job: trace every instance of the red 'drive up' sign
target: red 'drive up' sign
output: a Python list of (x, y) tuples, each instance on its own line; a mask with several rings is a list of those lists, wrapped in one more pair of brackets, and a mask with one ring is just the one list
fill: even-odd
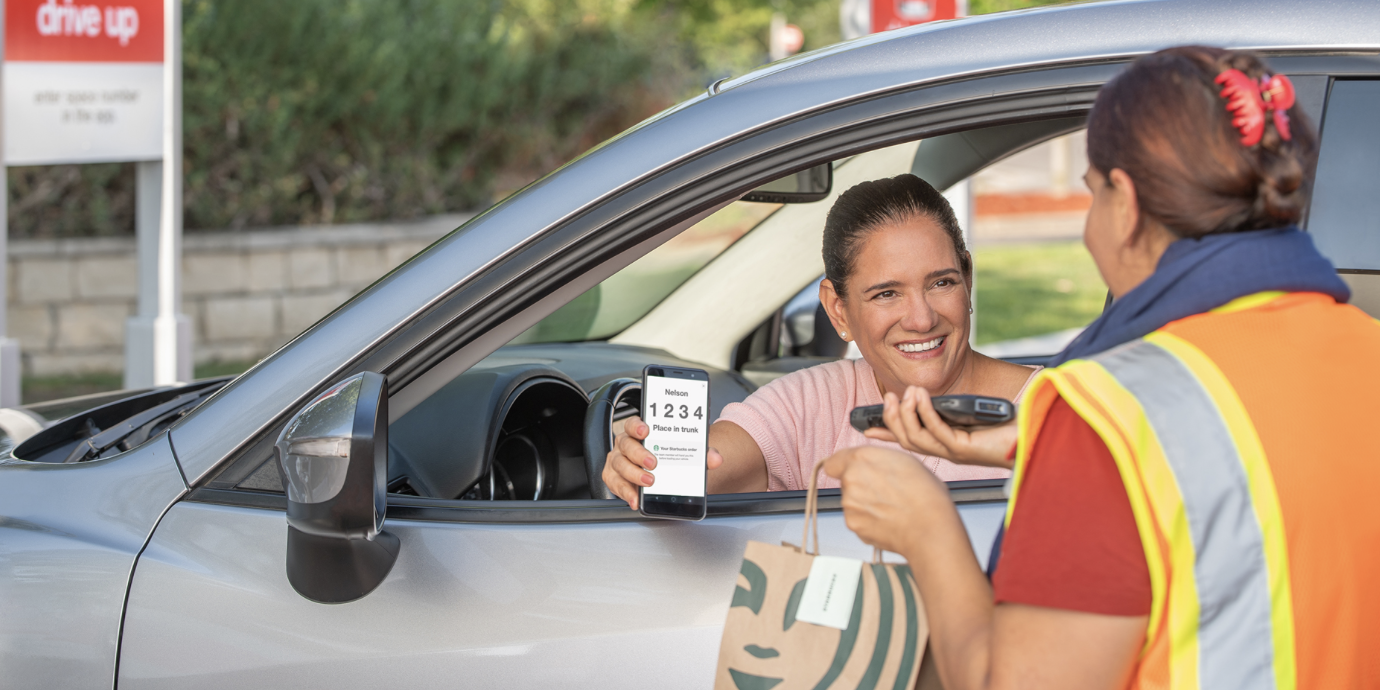
[(871, 30), (875, 33), (938, 20), (957, 18), (957, 0), (872, 0), (871, 15)]
[(151, 160), (161, 158), (164, 0), (5, 0), (4, 97), (5, 163), (15, 165)]

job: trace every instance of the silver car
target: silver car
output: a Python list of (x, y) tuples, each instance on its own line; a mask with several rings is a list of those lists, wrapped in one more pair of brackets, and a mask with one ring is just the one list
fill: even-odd
[[(819, 328), (809, 290), (823, 272), (819, 249), (824, 214), (837, 194), (858, 181), (913, 171), (942, 190), (1010, 154), (1082, 127), (1097, 89), (1136, 56), (1174, 44), (1201, 43), (1259, 50), (1293, 80), (1303, 107), (1323, 131), (1309, 230), (1374, 314), (1380, 299), (1380, 5), (1370, 0), (1128, 0), (978, 17), (879, 34), (789, 59), (727, 81), (633, 128), (499, 204), (415, 256), (242, 376), (138, 394), (79, 411), (23, 441), (0, 464), (0, 687), (671, 687), (711, 686), (719, 638), (746, 540), (798, 541), (804, 501), (800, 491), (712, 496), (703, 523), (646, 520), (609, 496), (598, 475), (614, 428), (636, 408), (637, 377), (646, 363), (686, 364), (710, 370), (713, 413), (781, 374), (844, 354)], [(955, 482), (951, 489), (981, 561), (1005, 509), (999, 482)], [(837, 491), (824, 491), (823, 552), (865, 558), (871, 554), (842, 524)]]

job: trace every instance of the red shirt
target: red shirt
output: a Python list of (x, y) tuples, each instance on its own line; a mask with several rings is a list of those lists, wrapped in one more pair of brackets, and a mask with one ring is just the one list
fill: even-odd
[(1110, 452), (1090, 426), (1061, 398), (1054, 403), (1037, 438), (1003, 542), (993, 582), (995, 601), (1122, 616), (1148, 615), (1151, 610), (1151, 593), (1148, 566), (1127, 495)]

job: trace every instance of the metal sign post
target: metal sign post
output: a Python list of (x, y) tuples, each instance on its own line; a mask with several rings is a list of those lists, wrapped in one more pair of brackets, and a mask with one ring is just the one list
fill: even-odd
[[(139, 280), (138, 310), (126, 324), (125, 387), (149, 387), (191, 379), (191, 324), (181, 312), (182, 155), (181, 86), (181, 0), (4, 0), (3, 159), (8, 166), (137, 161), (136, 222)], [(17, 347), (8, 351), (0, 318), (0, 407), (18, 404), (19, 360)], [(0, 273), (0, 317), (5, 304), (3, 273)]]
[[(161, 207), (156, 268), (157, 282), (157, 312), (153, 324), (153, 385), (163, 385), (192, 380), (191, 322), (181, 312), (181, 243), (183, 226), (181, 0), (166, 0), (164, 11), (164, 98), (162, 136), (163, 151)], [(141, 261), (140, 272), (147, 272), (151, 267)], [(127, 363), (137, 353), (126, 352)], [(126, 375), (127, 388), (132, 383)]]
[(138, 163), (136, 202), (136, 239), (139, 276), (136, 314), (127, 320), (124, 383), (126, 388), (142, 388), (191, 380), (192, 376), (191, 321), (181, 312), (182, 166), (182, 102), (181, 1), (163, 0), (163, 38), (162, 103), (160, 141), (162, 159)]
[[(17, 407), (21, 402), (22, 365), (17, 341), (7, 337), (8, 260), (7, 237), (8, 233), (7, 218), (7, 202), (8, 198), (7, 169), (0, 165), (0, 408)], [(0, 12), (0, 55), (4, 55), (4, 15)], [(4, 160), (3, 137), (0, 137), (0, 161)], [(3, 93), (4, 82), (3, 70), (0, 70), (0, 93)], [(0, 131), (3, 131), (4, 124), (3, 112), (0, 110)]]

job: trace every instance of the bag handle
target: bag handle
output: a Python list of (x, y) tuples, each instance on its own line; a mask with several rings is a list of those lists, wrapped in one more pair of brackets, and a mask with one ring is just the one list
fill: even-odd
[[(805, 521), (801, 543), (801, 547), (807, 555), (820, 555), (818, 528), (818, 479), (823, 467), (823, 462), (818, 462), (814, 465), (806, 498)], [(882, 549), (874, 546), (873, 563), (882, 563)], [(813, 552), (809, 547), (809, 538), (813, 529), (814, 545)]]
[[(805, 521), (801, 544), (806, 554), (819, 555), (818, 530), (818, 478), (823, 466), (823, 462), (817, 462), (813, 468), (806, 499)], [(814, 537), (814, 549), (812, 553), (809, 547), (809, 539), (812, 525)]]

